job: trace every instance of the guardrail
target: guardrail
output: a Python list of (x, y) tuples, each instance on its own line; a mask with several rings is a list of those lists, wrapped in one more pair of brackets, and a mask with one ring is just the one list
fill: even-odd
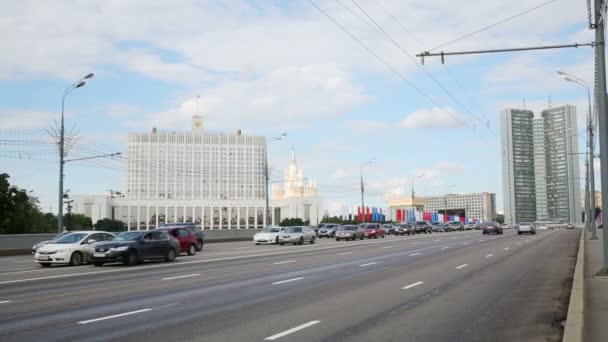
[(566, 322), (564, 328), (563, 342), (580, 342), (584, 341), (584, 300), (585, 296), (584, 289), (585, 241), (585, 229), (582, 229), (573, 280), (568, 309)]

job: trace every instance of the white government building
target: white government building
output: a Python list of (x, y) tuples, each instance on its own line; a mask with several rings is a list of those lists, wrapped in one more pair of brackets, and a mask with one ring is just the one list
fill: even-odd
[[(192, 130), (183, 132), (159, 131), (154, 127), (150, 133), (129, 133), (127, 155), (128, 163), (126, 189), (124, 193), (110, 192), (103, 195), (74, 195), (73, 211), (91, 217), (93, 222), (105, 218), (120, 219), (127, 224), (128, 229), (152, 229), (164, 222), (195, 222), (205, 229), (228, 229), (259, 228), (267, 225), (264, 213), (266, 193), (265, 164), (267, 160), (266, 137), (242, 135), (240, 130), (234, 133), (225, 133), (204, 131), (201, 116), (194, 116), (192, 120)], [(294, 208), (302, 208), (301, 213), (292, 213), (293, 204), (288, 201), (289, 195), (279, 200), (276, 208), (271, 207), (268, 224), (279, 224), (279, 217), (299, 217), (315, 221), (317, 216), (312, 214), (319, 204), (315, 186), (314, 197), (310, 189), (305, 191)], [(294, 179), (285, 184), (285, 194), (289, 193), (303, 181)], [(311, 206), (303, 205), (306, 200)]]

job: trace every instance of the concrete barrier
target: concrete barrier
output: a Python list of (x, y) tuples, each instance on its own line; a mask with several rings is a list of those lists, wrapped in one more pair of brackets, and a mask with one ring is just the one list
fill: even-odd
[(585, 239), (586, 230), (582, 228), (575, 269), (569, 303), (566, 322), (564, 328), (563, 342), (580, 342), (584, 341), (584, 291)]
[[(39, 242), (52, 239), (57, 233), (53, 233), (51, 234), (8, 234), (0, 235), (0, 256), (27, 254), (31, 253), (31, 249), (33, 245)], [(221, 230), (204, 230), (205, 236), (205, 243), (210, 243), (236, 241), (244, 241), (251, 240), (254, 234), (261, 229), (223, 229)]]

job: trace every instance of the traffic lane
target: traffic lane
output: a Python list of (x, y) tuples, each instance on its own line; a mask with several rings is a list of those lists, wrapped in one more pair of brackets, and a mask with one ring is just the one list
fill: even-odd
[[(466, 274), (455, 268), (467, 262), (476, 267), (492, 268), (491, 264), (501, 259), (484, 258), (493, 252), (503, 258), (518, 254), (520, 249), (536, 248), (525, 244), (506, 251), (502, 250), (505, 241), (498, 239), (493, 244), (481, 245), (476, 248), (456, 249), (448, 253), (429, 254), (413, 259), (391, 259), (397, 266), (390, 268), (368, 268), (357, 277), (350, 279), (341, 279), (330, 284), (324, 284), (318, 281), (316, 287), (311, 287), (307, 284), (291, 284), (294, 291), (291, 295), (264, 302), (248, 307), (239, 307), (238, 312), (226, 311), (206, 317), (201, 309), (193, 306), (186, 311), (196, 312), (191, 322), (188, 317), (172, 321), (179, 325), (166, 327), (179, 334), (174, 337), (180, 340), (196, 340), (200, 337), (207, 341), (238, 341), (248, 339), (260, 340), (312, 321), (321, 320), (320, 324), (289, 336), (288, 340), (302, 341), (339, 339), (340, 334), (360, 324), (363, 329), (377, 320), (388, 319), (387, 312), (414, 307), (417, 300), (429, 300), (435, 292), (440, 292), (458, 284)], [(205, 328), (197, 327), (195, 322), (205, 320)], [(509, 243), (515, 244), (518, 240), (518, 236), (511, 236)], [(427, 317), (417, 322), (424, 326)], [(238, 327), (232, 327), (230, 322), (239, 322)], [(366, 340), (383, 340), (368, 336)], [(264, 317), (258, 317), (257, 312), (264, 312)], [(139, 334), (146, 331), (135, 331)], [(541, 238), (549, 237), (549, 233)]]
[[(99, 274), (95, 277), (89, 277), (80, 281), (70, 278), (42, 280), (43, 284), (39, 282), (0, 287), (5, 297), (21, 303), (17, 311), (29, 311), (36, 308), (43, 308), (51, 305), (60, 305), (66, 293), (76, 298), (87, 293), (93, 289), (99, 294), (105, 292), (113, 300), (118, 300), (122, 296), (128, 296), (129, 289), (138, 287), (142, 284), (146, 284), (146, 290), (152, 290), (156, 287), (162, 288), (167, 285), (162, 280), (169, 280), (178, 279), (182, 282), (189, 280), (201, 286), (219, 281), (224, 277), (232, 277), (238, 272), (238, 277), (244, 278), (287, 273), (292, 270), (316, 272), (319, 266), (329, 263), (338, 263), (344, 260), (363, 263), (378, 258), (404, 256), (411, 250), (418, 254), (425, 248), (425, 244), (414, 245), (411, 241), (396, 240), (387, 247), (395, 247), (389, 250), (382, 247), (373, 246), (384, 239), (353, 247), (358, 247), (347, 251), (330, 249), (310, 251), (286, 258), (282, 255), (272, 256), (263, 259), (249, 258), (232, 261), (228, 264), (222, 263), (217, 263), (206, 265), (193, 264), (188, 268), (164, 268), (160, 274), (158, 269), (150, 268), (138, 268), (138, 272), (123, 274)], [(460, 243), (458, 239), (449, 241), (456, 247)], [(130, 268), (118, 266), (122, 270), (128, 271)], [(345, 243), (345, 248), (351, 244)], [(234, 277), (228, 280), (235, 281)], [(32, 298), (32, 293), (37, 294)]]
[[(171, 331), (170, 335), (163, 338), (177, 338), (173, 324), (183, 324), (184, 320), (191, 330), (186, 330), (199, 337), (209, 333), (209, 322), (237, 310), (237, 314), (249, 309), (247, 320), (251, 320), (260, 312), (268, 312), (267, 304), (279, 303), (289, 305), (294, 299), (307, 296), (301, 293), (303, 289), (313, 289), (313, 297), (318, 300), (319, 294), (326, 293), (331, 300), (335, 300), (330, 288), (335, 288), (335, 281), (361, 284), (361, 277), (371, 276), (371, 283), (378, 284), (379, 273), (385, 273), (393, 277), (398, 276), (404, 277), (405, 271), (383, 270), (373, 268), (357, 269), (364, 264), (348, 268), (347, 271), (362, 270), (351, 274), (354, 281), (345, 280), (345, 275), (328, 269), (320, 271), (316, 280), (311, 284), (301, 284), (297, 282), (277, 284), (281, 287), (273, 288), (272, 282), (265, 286), (248, 286), (241, 284), (232, 284), (236, 287), (222, 293), (215, 293), (207, 297), (200, 293), (189, 293), (188, 297), (205, 297), (205, 301), (182, 301), (172, 302), (167, 298), (164, 305), (154, 306), (161, 303), (142, 302), (140, 306), (122, 310), (115, 310), (112, 314), (135, 313), (117, 321), (96, 321), (87, 329), (100, 329), (105, 332), (111, 326), (112, 333), (99, 334), (104, 339), (109, 337), (122, 339), (126, 336), (133, 334), (139, 338), (148, 331), (154, 331), (153, 337), (158, 338), (163, 331)], [(204, 336), (208, 340), (240, 340), (252, 335), (260, 325), (260, 321), (252, 327), (238, 331), (230, 336)], [(53, 327), (61, 327), (60, 339), (79, 336), (84, 330), (79, 327), (54, 323)], [(369, 295), (369, 289), (363, 288), (361, 293), (344, 301), (358, 303), (358, 299)], [(470, 247), (465, 249), (456, 249), (451, 253), (443, 253), (450, 256), (450, 263), (454, 262), (454, 254), (470, 251)], [(214, 327), (211, 331), (227, 329), (234, 325), (235, 320), (219, 318), (223, 322), (230, 322), (229, 327)], [(193, 328), (200, 321), (205, 321), (205, 332)], [(394, 303), (394, 298), (384, 297), (385, 302), (379, 309)], [(437, 273), (428, 267), (415, 266), (415, 271), (420, 272), (424, 269), (428, 272)], [(325, 301), (317, 304), (322, 306), (326, 304), (339, 309), (341, 300), (334, 305)], [(378, 294), (389, 293), (386, 289), (371, 291)], [(495, 249), (502, 247), (502, 241), (497, 241), (500, 246), (486, 246)], [(88, 321), (99, 319), (101, 314), (91, 317)], [(391, 258), (390, 261), (402, 261), (406, 258)], [(390, 286), (394, 287), (394, 279), (389, 279)], [(240, 317), (239, 326), (243, 324), (244, 317)], [(184, 339), (188, 336), (178, 335), (180, 340)], [(277, 321), (283, 316), (279, 311)], [(376, 300), (368, 305), (376, 304), (380, 303)], [(342, 314), (341, 310), (337, 310), (336, 315)], [(407, 279), (396, 281), (400, 284)], [(19, 339), (26, 338), (22, 334)], [(110, 317), (112, 312), (106, 312)], [(155, 322), (152, 326), (149, 322)], [(483, 253), (487, 251), (476, 251)]]
[[(182, 256), (178, 258), (174, 264), (177, 265), (200, 262), (206, 262), (206, 260), (228, 260), (244, 258), (265, 254), (286, 254), (305, 251), (312, 249), (337, 247), (335, 248), (341, 248), (347, 246), (366, 246), (370, 244), (385, 242), (389, 240), (399, 240), (403, 241), (409, 239), (416, 240), (418, 244), (424, 244), (431, 235), (424, 235), (421, 236), (417, 235), (410, 237), (393, 237), (384, 239), (342, 242), (328, 241), (325, 240), (319, 244), (300, 246), (255, 246), (251, 249), (237, 251), (230, 248), (226, 251), (217, 250), (210, 252), (200, 253), (194, 256)], [(0, 286), (4, 283), (23, 279), (50, 278), (55, 276), (60, 277), (64, 275), (75, 275), (84, 274), (88, 276), (94, 273), (110, 273), (107, 267), (100, 268), (89, 265), (85, 265), (76, 267), (68, 266), (54, 266), (50, 268), (42, 268), (32, 261), (34, 269), (30, 270), (0, 273)], [(463, 236), (469, 235), (472, 233), (462, 232), (460, 233), (450, 233), (452, 239), (459, 239)], [(145, 264), (137, 266), (138, 268), (149, 267), (167, 267), (171, 265)], [(121, 272), (125, 270), (115, 269), (115, 271)], [(290, 247), (298, 249), (289, 249)]]

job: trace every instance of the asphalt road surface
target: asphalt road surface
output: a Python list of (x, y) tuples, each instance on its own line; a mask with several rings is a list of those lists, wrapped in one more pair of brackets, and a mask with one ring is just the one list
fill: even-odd
[(250, 341), (561, 341), (560, 320), (564, 318), (580, 229), (572, 230), (544, 230), (535, 235), (518, 236), (515, 232), (506, 230), (504, 235), (483, 235), (478, 231), (432, 234), (359, 241), (318, 240), (315, 245), (293, 246), (256, 246), (249, 242), (206, 244), (204, 251), (192, 257), (183, 256), (173, 263), (151, 263), (130, 267), (120, 265), (40, 268), (29, 256), (0, 258), (0, 341)]

